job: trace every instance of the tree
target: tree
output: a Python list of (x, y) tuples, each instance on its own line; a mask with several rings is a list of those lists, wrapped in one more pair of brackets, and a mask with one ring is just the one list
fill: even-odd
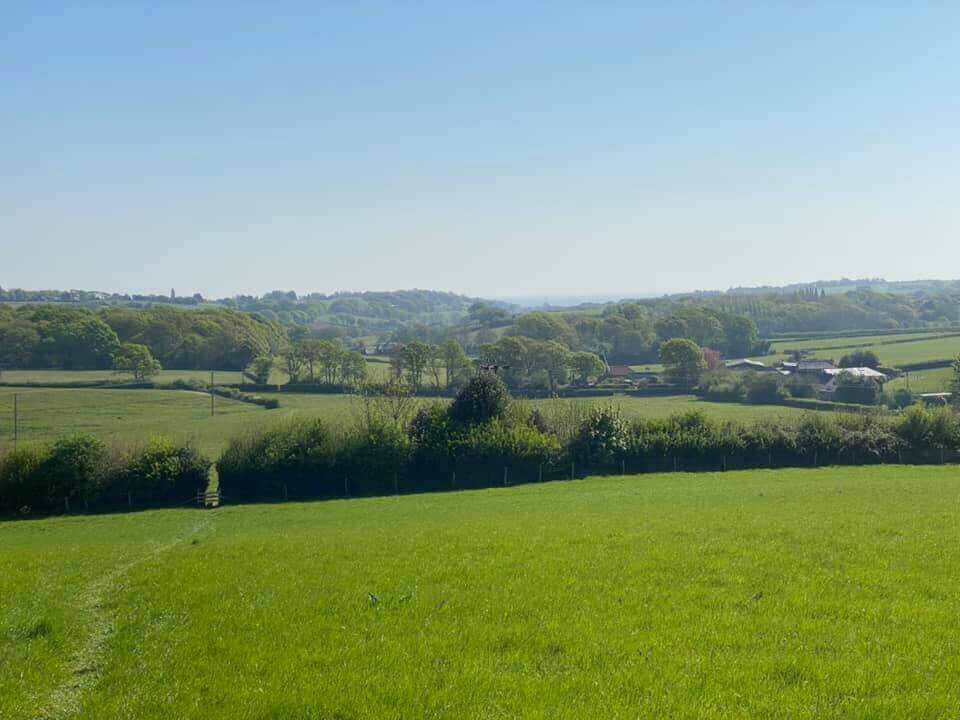
[(759, 341), (759, 335), (756, 323), (748, 317), (736, 315), (725, 316), (722, 322), (725, 348), (728, 356), (747, 356), (753, 352)]
[(311, 382), (315, 382), (315, 365), (320, 361), (324, 346), (323, 341), (312, 339), (302, 339), (297, 344), (299, 355), (306, 367), (308, 372), (308, 377)]
[(423, 342), (415, 341), (405, 344), (400, 352), (401, 357), (411, 385), (417, 391), (422, 385), (423, 373), (433, 354), (433, 350), (431, 346)]
[(562, 316), (552, 313), (538, 311), (522, 316), (516, 321), (515, 328), (517, 334), (536, 340), (547, 341), (551, 340), (567, 344), (573, 339), (573, 332)]
[(867, 367), (876, 369), (881, 365), (880, 360), (876, 353), (870, 350), (864, 349), (858, 349), (853, 352), (843, 356), (839, 362), (839, 367), (844, 368)]
[(269, 381), (269, 376), (274, 364), (274, 359), (269, 356), (260, 356), (255, 358), (249, 367), (249, 372), (256, 384), (267, 384)]
[(447, 389), (462, 381), (469, 368), (469, 360), (460, 343), (454, 339), (449, 339), (441, 344), (440, 349), (440, 353), (443, 359)]
[(675, 338), (663, 344), (660, 349), (661, 360), (665, 366), (665, 373), (671, 381), (681, 385), (690, 386), (695, 385), (702, 371), (706, 368), (706, 364), (703, 352), (697, 344), (690, 340), (679, 338)]
[(134, 380), (140, 382), (159, 373), (162, 368), (160, 362), (155, 359), (146, 345), (133, 343), (122, 343), (114, 354), (113, 367), (115, 372), (133, 375)]
[(454, 422), (464, 425), (473, 425), (486, 423), (494, 419), (500, 419), (506, 415), (510, 401), (510, 396), (503, 382), (494, 373), (484, 372), (472, 378), (458, 394), (450, 407), (450, 417)]
[(531, 343), (530, 350), (531, 366), (532, 370), (542, 372), (546, 378), (550, 392), (555, 392), (558, 386), (566, 382), (570, 355), (570, 351), (558, 342), (550, 340), (548, 341)]
[(290, 383), (298, 383), (305, 363), (298, 345), (294, 345), (284, 350), (281, 355), (284, 365), (284, 369), (288, 377)]
[(367, 364), (366, 359), (361, 353), (352, 351), (342, 353), (340, 364), (340, 376), (344, 384), (355, 386), (360, 386), (365, 382), (367, 374)]
[(569, 364), (571, 369), (579, 384), (586, 385), (589, 381), (589, 377), (601, 375), (605, 369), (604, 363), (595, 353), (587, 352), (576, 352), (571, 355)]
[(668, 316), (658, 320), (655, 324), (656, 337), (665, 342), (677, 338), (686, 338), (690, 335), (690, 330), (686, 321), (680, 317), (674, 316)]

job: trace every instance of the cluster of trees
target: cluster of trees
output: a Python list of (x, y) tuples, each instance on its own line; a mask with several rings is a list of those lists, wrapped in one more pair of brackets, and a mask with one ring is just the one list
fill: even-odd
[(436, 345), (418, 341), (412, 341), (397, 346), (392, 350), (390, 362), (393, 381), (405, 381), (416, 391), (428, 386), (438, 389), (451, 389), (460, 387), (468, 380), (473, 371), (473, 366), (460, 343), (454, 339), (448, 339)]
[(597, 377), (605, 371), (605, 364), (595, 353), (584, 351), (572, 351), (565, 345), (553, 339), (534, 339), (521, 335), (503, 337), (495, 342), (481, 347), (479, 360), (482, 365), (496, 366), (509, 387), (517, 389), (554, 392), (561, 386), (570, 382), (585, 385), (591, 377)]
[[(291, 383), (319, 383), (330, 385), (359, 386), (365, 381), (367, 374), (367, 365), (365, 357), (361, 353), (344, 349), (340, 344), (328, 340), (304, 339), (290, 345), (281, 352), (283, 367)], [(266, 382), (272, 363), (269, 358), (260, 358), (254, 365), (254, 382)]]
[(111, 368), (123, 344), (145, 346), (153, 358), (166, 368), (239, 370), (248, 365), (255, 357), (272, 354), (284, 341), (284, 333), (279, 326), (256, 315), (226, 310), (205, 309), (187, 310), (171, 307), (158, 307), (140, 310), (120, 307), (110, 307), (97, 312), (83, 308), (60, 305), (0, 305), (0, 366), (12, 368), (90, 370)]
[(258, 315), (222, 309), (201, 308), (190, 310), (161, 306), (141, 310), (121, 307), (106, 308), (98, 313), (98, 317), (112, 329), (120, 341), (145, 345), (165, 369), (201, 369), (242, 370), (256, 357), (275, 354), (285, 341), (285, 334), (280, 326)]
[(206, 489), (210, 464), (190, 444), (178, 444), (164, 438), (155, 438), (144, 446), (136, 448), (110, 447), (90, 435), (73, 435), (47, 445), (23, 446), (0, 457), (0, 514), (19, 514), (120, 509), (150, 505), (179, 504), (191, 499), (198, 489)]

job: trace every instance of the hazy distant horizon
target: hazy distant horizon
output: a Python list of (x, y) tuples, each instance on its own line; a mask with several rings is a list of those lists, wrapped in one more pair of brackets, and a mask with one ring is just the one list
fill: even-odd
[(168, 296), (172, 289), (178, 297), (190, 297), (198, 292), (208, 301), (218, 300), (247, 295), (260, 297), (271, 292), (294, 292), (301, 298), (315, 293), (330, 295), (338, 293), (395, 292), (416, 290), (446, 292), (467, 297), (509, 303), (526, 309), (547, 306), (564, 307), (592, 303), (599, 304), (634, 299), (647, 299), (675, 295), (684, 295), (698, 293), (722, 293), (737, 289), (780, 288), (798, 285), (825, 285), (843, 282), (857, 284), (872, 280), (891, 283), (953, 282), (959, 278), (949, 277), (938, 278), (929, 276), (893, 279), (880, 277), (874, 278), (839, 276), (797, 281), (782, 284), (762, 283), (721, 288), (703, 288), (683, 289), (659, 293), (636, 291), (608, 292), (562, 292), (502, 294), (465, 292), (439, 287), (356, 288), (327, 290), (298, 290), (286, 287), (277, 287), (262, 291), (239, 291), (223, 293), (208, 293), (201, 290), (181, 291), (174, 287), (165, 289), (132, 289), (114, 290), (73, 284), (69, 287), (31, 287), (0, 282), (0, 289), (55, 292), (73, 290), (124, 295), (153, 295)]

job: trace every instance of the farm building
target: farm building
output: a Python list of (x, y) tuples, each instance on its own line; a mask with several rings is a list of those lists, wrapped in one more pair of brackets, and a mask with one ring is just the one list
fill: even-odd
[(733, 371), (756, 371), (760, 372), (769, 371), (774, 371), (774, 368), (768, 366), (761, 362), (748, 359), (737, 359), (735, 360), (726, 361), (724, 365), (725, 369)]
[(874, 369), (866, 367), (858, 367), (854, 368), (827, 368), (822, 371), (822, 375), (826, 380), (820, 388), (818, 394), (821, 399), (828, 400), (838, 399), (838, 392), (842, 390), (849, 392), (853, 388), (864, 388), (863, 394), (870, 395), (875, 395), (888, 380), (888, 376)]

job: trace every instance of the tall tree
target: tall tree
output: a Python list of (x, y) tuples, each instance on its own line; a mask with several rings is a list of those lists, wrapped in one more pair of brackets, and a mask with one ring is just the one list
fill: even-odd
[(704, 355), (700, 347), (691, 340), (680, 338), (675, 338), (663, 344), (660, 350), (661, 359), (665, 367), (665, 373), (671, 381), (684, 386), (694, 386), (706, 366)]
[(114, 354), (113, 361), (113, 368), (116, 372), (132, 375), (134, 380), (140, 382), (159, 373), (162, 368), (160, 362), (155, 359), (146, 345), (131, 343), (122, 343)]

